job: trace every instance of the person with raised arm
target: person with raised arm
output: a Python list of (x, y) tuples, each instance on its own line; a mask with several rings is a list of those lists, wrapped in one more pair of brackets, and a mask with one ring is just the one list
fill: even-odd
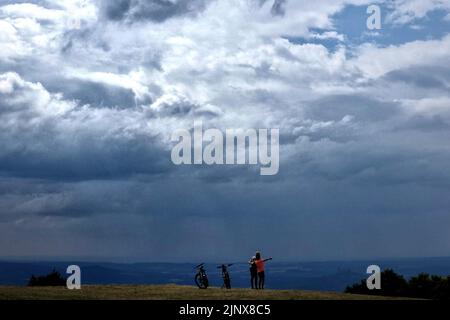
[(256, 260), (255, 261), (256, 266), (257, 270), (258, 280), (258, 289), (264, 289), (265, 281), (265, 262), (266, 262), (273, 259), (271, 258), (263, 259), (261, 258), (261, 254), (258, 250), (255, 255)]

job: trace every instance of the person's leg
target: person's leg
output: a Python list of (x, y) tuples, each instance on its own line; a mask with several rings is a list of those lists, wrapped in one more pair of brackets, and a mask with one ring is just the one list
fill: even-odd
[(262, 280), (261, 273), (258, 273), (258, 289), (261, 289), (262, 284)]
[(257, 283), (256, 288), (259, 289), (259, 273), (257, 274), (256, 283)]
[(266, 273), (262, 272), (260, 274), (260, 289), (264, 289), (265, 279), (265, 274)]

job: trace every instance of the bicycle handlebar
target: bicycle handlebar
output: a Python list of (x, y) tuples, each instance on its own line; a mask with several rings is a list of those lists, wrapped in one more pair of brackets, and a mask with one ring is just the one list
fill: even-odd
[(225, 264), (217, 266), (217, 268), (222, 268), (223, 266), (230, 267), (234, 265), (234, 263), (230, 264)]

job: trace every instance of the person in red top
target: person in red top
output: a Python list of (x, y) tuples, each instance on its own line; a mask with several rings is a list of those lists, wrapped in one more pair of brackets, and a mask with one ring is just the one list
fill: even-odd
[(273, 259), (271, 258), (263, 259), (261, 258), (261, 254), (258, 250), (255, 255), (256, 258), (255, 263), (257, 270), (259, 284), (258, 282), (258, 288), (260, 289), (264, 289), (265, 279), (265, 262)]

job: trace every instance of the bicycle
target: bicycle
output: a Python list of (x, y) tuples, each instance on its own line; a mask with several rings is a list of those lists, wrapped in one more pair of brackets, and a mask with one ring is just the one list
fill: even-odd
[(228, 267), (232, 266), (234, 264), (226, 264), (228, 265), (223, 264), (222, 265), (217, 267), (219, 270), (220, 268), (222, 272), (223, 284), (221, 288), (231, 289), (231, 281), (230, 276), (228, 271)]
[(209, 285), (208, 277), (207, 276), (206, 271), (204, 268), (204, 263), (202, 263), (195, 267), (198, 271), (194, 279), (197, 286), (201, 289), (207, 289)]

